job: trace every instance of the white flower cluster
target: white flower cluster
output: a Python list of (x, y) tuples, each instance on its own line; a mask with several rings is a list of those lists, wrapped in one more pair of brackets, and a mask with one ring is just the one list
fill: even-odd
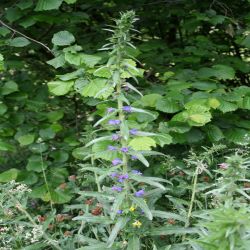
[(26, 232), (26, 233), (24, 237), (25, 239), (31, 241), (29, 242), (34, 243), (36, 242), (42, 237), (43, 233), (42, 226), (36, 226), (38, 227), (34, 227), (31, 232)]
[(16, 186), (9, 190), (9, 192), (13, 194), (16, 193), (17, 193), (21, 194), (19, 193), (31, 192), (32, 190), (28, 188), (28, 186), (24, 184), (17, 183), (14, 181), (12, 181), (9, 183)]

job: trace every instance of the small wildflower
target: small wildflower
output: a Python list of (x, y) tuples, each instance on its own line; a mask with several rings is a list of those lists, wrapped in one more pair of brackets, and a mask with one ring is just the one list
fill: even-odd
[(133, 155), (131, 157), (132, 160), (137, 160), (139, 158), (137, 156)]
[(132, 112), (132, 107), (130, 106), (123, 106), (123, 111), (128, 112), (128, 113)]
[(118, 125), (122, 122), (119, 120), (109, 120), (108, 123), (110, 125)]
[(129, 129), (129, 133), (132, 135), (137, 135), (138, 134), (138, 130), (134, 128), (130, 130)]
[(113, 166), (116, 166), (122, 164), (123, 161), (119, 158), (117, 158), (112, 161)]
[(121, 152), (126, 153), (130, 150), (129, 149), (128, 147), (123, 147), (119, 150), (121, 150)]
[(110, 113), (114, 112), (116, 110), (114, 108), (110, 107), (108, 109), (107, 107), (107, 112)]
[(109, 151), (113, 151), (117, 150), (117, 147), (110, 145), (109, 144), (108, 149)]
[(224, 170), (228, 169), (229, 165), (226, 163), (221, 163), (217, 165), (219, 166), (219, 167)]
[(142, 175), (142, 173), (138, 170), (132, 170), (131, 172), (136, 175)]
[(123, 189), (123, 188), (118, 186), (114, 186), (111, 188), (112, 190), (113, 191), (121, 192)]
[(174, 225), (176, 222), (174, 219), (171, 218), (167, 220), (168, 224)]
[(114, 172), (115, 173), (112, 173), (111, 172), (110, 177), (114, 178), (118, 176), (118, 174)]
[(123, 182), (124, 180), (129, 178), (129, 175), (127, 174), (121, 174), (123, 175), (119, 175), (118, 178), (118, 182)]
[(119, 210), (118, 209), (117, 214), (121, 215), (123, 212), (123, 210)]
[(145, 193), (143, 189), (140, 190), (136, 192), (135, 191), (135, 196), (138, 197), (142, 197)]
[(140, 228), (142, 224), (139, 220), (136, 220), (133, 224), (132, 222), (133, 227), (135, 227)]
[(133, 212), (137, 209), (133, 206), (131, 206), (129, 209), (130, 212)]
[(121, 138), (121, 136), (117, 134), (113, 134), (112, 136), (112, 140), (115, 141), (122, 139)]

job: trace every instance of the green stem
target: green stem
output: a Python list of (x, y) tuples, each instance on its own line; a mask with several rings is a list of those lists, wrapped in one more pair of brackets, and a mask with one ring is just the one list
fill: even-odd
[[(191, 199), (189, 208), (187, 218), (185, 224), (185, 228), (187, 228), (190, 224), (190, 220), (192, 213), (192, 212), (195, 198), (197, 182), (198, 178), (199, 170), (199, 166), (197, 166), (195, 171), (194, 176), (192, 191)], [(183, 242), (185, 239), (185, 235), (183, 235)]]

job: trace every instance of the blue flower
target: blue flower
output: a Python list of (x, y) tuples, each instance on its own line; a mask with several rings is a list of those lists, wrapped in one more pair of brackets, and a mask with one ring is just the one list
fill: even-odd
[(116, 166), (121, 164), (124, 162), (119, 158), (117, 158), (112, 161), (113, 166)]
[(119, 175), (118, 178), (118, 182), (123, 182), (124, 180), (129, 178), (129, 175), (127, 174), (121, 174), (123, 175)]
[(121, 152), (126, 153), (130, 150), (129, 149), (128, 147), (122, 147), (121, 150)]
[(123, 106), (123, 111), (130, 113), (132, 112), (132, 107), (130, 106)]
[(111, 172), (110, 177), (114, 178), (118, 176), (118, 174), (116, 173), (112, 173)]
[(118, 125), (122, 122), (119, 120), (109, 120), (108, 123), (110, 125)]
[(113, 134), (112, 136), (112, 140), (115, 141), (120, 140), (121, 136), (117, 134)]
[(135, 191), (135, 195), (136, 197), (140, 197), (144, 196), (145, 193), (143, 189), (140, 190), (136, 192)]
[(137, 160), (139, 158), (137, 156), (133, 155), (131, 157), (132, 160)]
[(123, 210), (117, 210), (117, 214), (119, 214), (119, 215), (123, 213)]
[(109, 151), (113, 151), (117, 150), (117, 147), (110, 145), (109, 144), (108, 149)]
[(110, 113), (114, 112), (116, 110), (114, 108), (110, 107), (108, 109), (107, 107), (107, 112)]
[(131, 172), (136, 175), (142, 175), (142, 173), (138, 170), (132, 170)]
[(132, 135), (137, 135), (138, 134), (138, 130), (134, 128), (130, 130), (129, 129), (129, 133)]
[(111, 188), (112, 190), (113, 191), (121, 192), (123, 189), (123, 188), (118, 186), (114, 186)]

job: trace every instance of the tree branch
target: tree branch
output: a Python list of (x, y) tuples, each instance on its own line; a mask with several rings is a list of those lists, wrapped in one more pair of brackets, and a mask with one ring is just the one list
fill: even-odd
[(51, 49), (47, 46), (41, 42), (36, 40), (32, 38), (27, 36), (19, 31), (18, 31), (6, 24), (1, 20), (0, 19), (0, 24), (5, 27), (14, 32), (15, 33), (16, 33), (22, 36), (31, 41), (40, 45), (50, 52), (51, 53), (53, 54)]

